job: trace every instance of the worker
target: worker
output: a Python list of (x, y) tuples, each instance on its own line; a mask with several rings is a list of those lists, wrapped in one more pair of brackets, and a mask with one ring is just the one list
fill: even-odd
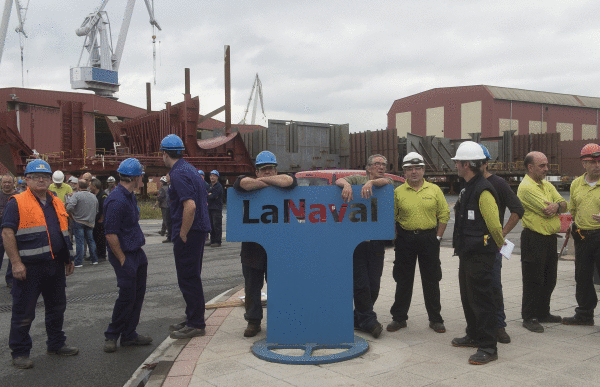
[(574, 317), (563, 317), (562, 323), (568, 325), (594, 325), (594, 313), (598, 300), (593, 280), (594, 270), (600, 270), (600, 257), (598, 253), (600, 246), (600, 187), (597, 183), (600, 179), (600, 145), (591, 143), (584, 146), (579, 154), (585, 173), (573, 181), (570, 188), (570, 200), (569, 209), (573, 218), (572, 233), (575, 246), (575, 273), (576, 289), (575, 293), (577, 304)]
[(93, 237), (96, 247), (96, 255), (99, 261), (106, 261), (106, 240), (104, 226), (104, 211), (103, 213), (104, 202), (107, 197), (106, 193), (102, 189), (102, 184), (100, 180), (96, 178), (92, 178), (90, 186), (90, 192), (95, 195), (98, 203), (98, 212), (96, 216), (93, 231)]
[(159, 233), (162, 237), (166, 235), (166, 239), (162, 243), (171, 243), (171, 223), (169, 201), (168, 191), (169, 185), (169, 174), (168, 174), (160, 178), (161, 186), (158, 192), (156, 201), (153, 208), (159, 207), (161, 211), (162, 219), (162, 225), (161, 229)]
[(17, 188), (17, 192), (20, 193), (25, 192), (27, 189), (27, 184), (21, 179), (19, 179), (18, 182)]
[(111, 176), (109, 176), (107, 180), (107, 182), (108, 188), (103, 191), (108, 195), (116, 188), (116, 181), (115, 177)]
[[(6, 174), (1, 177), (0, 206), (0, 224), (6, 206), (10, 198), (18, 193), (15, 189), (15, 181), (14, 177), (10, 174)], [(11, 288), (13, 283), (12, 266), (9, 259), (7, 265), (7, 271), (5, 276), (6, 286)], [(3, 244), (1, 236), (0, 239), (0, 269), (1, 269), (5, 253), (5, 250)]]
[[(355, 309), (354, 310), (354, 329), (369, 333), (375, 338), (379, 338), (384, 328), (379, 322), (373, 307), (379, 295), (381, 277), (383, 270), (385, 252), (384, 247), (385, 241), (379, 240), (362, 241), (356, 248), (353, 254), (353, 292)], [(362, 185), (361, 192), (361, 197), (368, 200), (371, 196), (373, 187), (381, 187), (392, 183), (391, 179), (385, 176), (387, 160), (383, 155), (375, 154), (367, 158), (366, 175), (353, 175), (338, 179), (335, 184), (342, 188), (341, 195), (344, 202), (349, 202), (353, 200), (352, 185)]]
[[(486, 158), (481, 167), (481, 171), (483, 175), (492, 185), (496, 191), (497, 195), (497, 204), (499, 212), (499, 217), (502, 228), (502, 233), (505, 238), (513, 229), (518, 223), (523, 216), (524, 210), (519, 199), (505, 179), (493, 174), (488, 171), (488, 160), (491, 160), (491, 156), (488, 150), (483, 144), (479, 144), (483, 151)], [(502, 290), (501, 275), (502, 262), (503, 256), (497, 251), (493, 269), (493, 292), (497, 309), (496, 313), (498, 322), (497, 333), (497, 341), (501, 343), (507, 344), (511, 341), (510, 337), (506, 331), (506, 318), (504, 310), (503, 294)], [(506, 207), (510, 212), (510, 216), (505, 226), (503, 226)]]
[(177, 135), (169, 134), (161, 142), (160, 149), (163, 153), (163, 161), (170, 170), (169, 174), (171, 183), (169, 188), (170, 210), (172, 226), (171, 235), (178, 281), (179, 286), (186, 304), (186, 320), (178, 324), (174, 324), (169, 327), (172, 331), (170, 337), (174, 339), (183, 339), (205, 335), (205, 302), (201, 278), (202, 263), (206, 233), (210, 230), (207, 206), (207, 193), (195, 168), (183, 159), (184, 145), (181, 139)]
[(205, 178), (205, 174), (203, 170), (198, 170), (198, 172), (204, 182), (207, 191), (207, 193), (210, 186), (208, 182), (206, 182)]
[(491, 183), (484, 178), (480, 169), (486, 158), (480, 145), (471, 141), (464, 141), (458, 148), (454, 160), (460, 178), (465, 180), (455, 206), (455, 223), (453, 237), (454, 254), (459, 256), (459, 283), (462, 304), (467, 324), (465, 337), (452, 339), (452, 345), (459, 347), (477, 347), (478, 351), (469, 358), (469, 364), (485, 364), (498, 359), (496, 332), (497, 328), (496, 309), (493, 296), (492, 273), (496, 254), (504, 244), (497, 203), (497, 194)]
[(221, 246), (222, 238), (222, 220), (223, 198), (223, 188), (219, 181), (219, 172), (216, 170), (212, 170), (210, 174), (210, 179), (211, 183), (208, 190), (208, 209), (211, 229), (210, 238), (210, 247), (212, 248)]
[[(261, 321), (263, 317), (263, 311), (261, 301), (261, 292), (264, 283), (267, 279), (267, 253), (261, 245), (253, 242), (242, 242), (240, 254), (242, 265), (242, 270), (245, 282), (245, 312), (244, 317), (248, 324), (244, 332), (244, 337), (255, 337), (261, 330)], [(258, 190), (268, 187), (276, 187), (288, 189), (294, 189), (297, 185), (296, 179), (293, 174), (287, 174), (277, 175), (277, 161), (275, 155), (269, 151), (262, 151), (257, 156), (255, 161), (256, 173), (256, 178), (243, 175), (238, 177), (233, 186), (234, 190), (241, 192), (246, 192)]]
[(556, 285), (558, 260), (557, 245), (557, 234), (560, 230), (560, 221), (559, 214), (567, 210), (568, 204), (551, 183), (545, 180), (548, 169), (548, 159), (542, 152), (530, 152), (525, 156), (524, 165), (527, 173), (520, 184), (517, 193), (525, 211), (522, 221), (523, 225), (523, 230), (521, 234), (521, 259), (523, 288), (522, 309), (523, 327), (531, 331), (540, 333), (544, 332), (544, 327), (539, 323), (562, 323), (562, 317), (550, 314), (550, 303), (552, 293)]
[(53, 182), (49, 187), (49, 191), (54, 192), (65, 205), (66, 201), (66, 195), (72, 193), (73, 191), (70, 185), (64, 183), (64, 174), (61, 170), (56, 170), (53, 174), (52, 178)]
[(395, 189), (394, 196), (396, 225), (395, 256), (393, 275), (396, 285), (395, 299), (390, 311), (394, 320), (387, 326), (387, 330), (392, 332), (407, 327), (408, 311), (411, 303), (416, 263), (418, 259), (425, 304), (429, 321), (429, 327), (438, 333), (444, 333), (446, 329), (441, 315), (440, 290), (439, 283), (442, 277), (440, 254), (440, 244), (450, 216), (448, 204), (440, 188), (436, 185), (428, 182), (424, 179), (425, 165), (423, 157), (415, 152), (410, 152), (403, 158), (403, 169), (406, 182)]
[(134, 192), (142, 185), (143, 167), (137, 159), (129, 158), (121, 162), (117, 170), (120, 177), (120, 183), (105, 200), (103, 209), (105, 234), (108, 246), (108, 259), (115, 272), (119, 289), (119, 295), (115, 303), (111, 321), (105, 333), (104, 352), (111, 353), (117, 351), (117, 341), (120, 337), (120, 346), (137, 346), (150, 345), (153, 339), (149, 336), (141, 335), (136, 332), (140, 316), (146, 289), (148, 262), (145, 252), (142, 248), (145, 243), (145, 238), (139, 223), (140, 212)]
[[(71, 176), (67, 181), (69, 185), (72, 189), (72, 193), (79, 191), (79, 180), (77, 177), (73, 176)], [(66, 195), (68, 197), (72, 195)]]
[(9, 346), (12, 351), (12, 363), (15, 368), (25, 369), (33, 367), (33, 361), (29, 358), (32, 342), (29, 332), (35, 316), (36, 303), (41, 293), (45, 309), (45, 326), (48, 337), (47, 344), (47, 353), (65, 356), (78, 355), (78, 349), (67, 345), (63, 329), (64, 313), (66, 309), (66, 276), (72, 274), (74, 269), (72, 261), (73, 249), (67, 233), (67, 213), (62, 201), (48, 190), (52, 174), (49, 164), (39, 158), (27, 164), (25, 171), (28, 190), (15, 196), (9, 200), (4, 212), (2, 227), (2, 236), (7, 253), (12, 263), (14, 278), (12, 292), (13, 299)]

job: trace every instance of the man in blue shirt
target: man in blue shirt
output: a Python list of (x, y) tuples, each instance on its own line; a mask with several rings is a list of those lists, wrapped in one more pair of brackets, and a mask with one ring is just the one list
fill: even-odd
[(146, 290), (148, 260), (142, 247), (145, 243), (145, 238), (139, 224), (139, 210), (136, 198), (133, 191), (142, 185), (142, 166), (136, 158), (129, 158), (121, 162), (117, 171), (120, 176), (120, 183), (105, 200), (103, 208), (105, 233), (108, 246), (108, 259), (115, 271), (119, 293), (113, 311), (112, 320), (105, 334), (104, 351), (109, 353), (117, 351), (117, 341), (120, 337), (121, 346), (149, 345), (152, 341), (152, 337), (139, 335), (136, 331)]
[(211, 230), (210, 239), (210, 247), (220, 247), (222, 239), (222, 213), (223, 203), (222, 199), (223, 195), (223, 188), (218, 180), (220, 176), (218, 170), (211, 170), (210, 177), (211, 184), (208, 190), (208, 208)]
[(202, 261), (206, 234), (210, 229), (207, 207), (207, 193), (202, 180), (196, 169), (182, 158), (185, 149), (182, 140), (177, 136), (172, 134), (165, 137), (161, 143), (160, 149), (163, 153), (163, 161), (169, 169), (171, 184), (169, 188), (170, 210), (172, 225), (172, 236), (175, 262), (179, 286), (186, 303), (186, 321), (169, 327), (172, 331), (170, 337), (174, 339), (185, 339), (204, 335), (206, 325), (204, 320), (205, 304), (201, 278)]

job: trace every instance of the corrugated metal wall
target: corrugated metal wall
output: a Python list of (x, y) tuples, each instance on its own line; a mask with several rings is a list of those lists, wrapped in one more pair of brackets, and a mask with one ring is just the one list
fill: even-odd
[(387, 129), (385, 130), (369, 131), (350, 134), (350, 162), (349, 168), (354, 169), (363, 169), (365, 168), (368, 157), (374, 154), (380, 154), (386, 157), (388, 161), (387, 171), (391, 173), (399, 173), (398, 158), (398, 138), (396, 129)]
[(528, 152), (537, 151), (544, 153), (548, 159), (549, 164), (561, 164), (561, 156), (560, 147), (566, 142), (560, 142), (560, 133), (547, 133), (543, 134), (517, 135), (513, 136), (513, 162), (523, 161)]

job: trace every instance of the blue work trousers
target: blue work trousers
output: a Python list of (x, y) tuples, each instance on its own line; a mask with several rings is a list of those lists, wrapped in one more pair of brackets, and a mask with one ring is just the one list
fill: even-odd
[(26, 265), (26, 278), (22, 280), (14, 280), (11, 292), (13, 297), (11, 325), (9, 339), (9, 346), (12, 351), (12, 357), (29, 356), (32, 345), (32, 340), (29, 332), (35, 316), (35, 308), (40, 294), (42, 295), (45, 307), (45, 324), (48, 337), (46, 348), (50, 351), (58, 350), (64, 346), (66, 339), (63, 329), (64, 315), (66, 308), (66, 278), (64, 264), (52, 261), (43, 263)]
[[(9, 259), (8, 260), (7, 269), (5, 277), (5, 280), (7, 284), (12, 283), (13, 279), (12, 272), (12, 265)], [(3, 263), (4, 256), (5, 252), (5, 248), (4, 248), (1, 236), (0, 237), (0, 270), (1, 270)]]
[(93, 228), (77, 222), (73, 222), (73, 230), (76, 242), (76, 257), (74, 263), (76, 265), (82, 265), (84, 256), (84, 239), (87, 243), (89, 250), (90, 258), (92, 262), (97, 262), (98, 260), (96, 252), (96, 245), (93, 236)]
[(502, 257), (501, 253), (497, 253), (492, 272), (493, 290), (494, 301), (495, 301), (497, 312), (498, 328), (505, 328), (507, 325), (505, 321), (506, 319), (504, 308), (502, 286), (501, 279)]
[(115, 272), (119, 289), (119, 295), (115, 303), (113, 311), (112, 320), (105, 333), (106, 339), (117, 340), (121, 337), (121, 342), (133, 340), (138, 336), (136, 329), (139, 322), (142, 306), (146, 290), (147, 272), (148, 265), (146, 256), (142, 248), (137, 250), (138, 251), (125, 253), (126, 258), (123, 266), (110, 250), (107, 257)]
[(206, 233), (198, 231), (190, 231), (187, 236), (187, 243), (183, 242), (178, 234), (173, 241), (173, 246), (175, 262), (179, 286), (186, 304), (186, 326), (198, 329), (204, 329), (206, 325), (204, 320), (205, 306), (205, 302), (201, 278), (202, 263)]

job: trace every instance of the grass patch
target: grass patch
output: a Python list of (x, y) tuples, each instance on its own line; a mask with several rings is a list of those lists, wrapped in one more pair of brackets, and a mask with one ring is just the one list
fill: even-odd
[(140, 208), (140, 219), (162, 219), (162, 215), (161, 211), (159, 207), (152, 208), (156, 201), (154, 200), (138, 200), (138, 204)]

